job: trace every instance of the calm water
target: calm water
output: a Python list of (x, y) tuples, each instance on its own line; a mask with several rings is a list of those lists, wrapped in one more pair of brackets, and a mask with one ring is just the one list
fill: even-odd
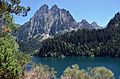
[(88, 66), (89, 67), (104, 66), (109, 69), (113, 71), (114, 74), (115, 72), (115, 75), (116, 79), (120, 79), (118, 78), (120, 75), (120, 58), (105, 57), (97, 57), (93, 58), (89, 57), (68, 57), (61, 59), (63, 58), (47, 58), (37, 57), (33, 57), (33, 62), (44, 64), (46, 64), (50, 66), (50, 67), (54, 67), (55, 69), (56, 71), (57, 69), (58, 75), (60, 75), (64, 73), (62, 72), (66, 69), (65, 68), (74, 64), (78, 64), (80, 67), (81, 68), (85, 68), (85, 70)]

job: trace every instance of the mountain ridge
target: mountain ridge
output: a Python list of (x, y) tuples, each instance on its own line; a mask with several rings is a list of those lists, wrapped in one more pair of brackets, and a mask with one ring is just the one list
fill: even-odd
[(46, 39), (51, 38), (52, 38), (56, 35), (60, 35), (66, 33), (66, 32), (70, 32), (74, 30), (77, 31), (79, 29), (87, 29), (91, 30), (96, 29), (103, 29), (103, 28), (99, 26), (96, 22), (90, 23), (86, 20), (84, 19), (81, 20), (81, 22), (77, 22), (74, 18), (70, 13), (69, 11), (63, 8), (62, 9), (60, 8), (56, 5), (53, 5), (51, 8), (47, 5), (45, 4), (41, 6), (36, 12), (32, 18), (30, 18), (30, 20), (21, 26), (14, 35), (15, 35), (16, 39), (20, 46), (20, 50), (24, 51), (26, 52), (26, 49), (30, 49), (28, 50), (27, 51), (28, 52), (32, 52), (39, 48), (41, 42)]
[(23, 42), (30, 41), (28, 40), (38, 34), (43, 34), (51, 36), (54, 36), (56, 34), (60, 34), (65, 32), (68, 31), (79, 29), (103, 29), (98, 25), (97, 24), (93, 26), (89, 23), (86, 20), (86, 24), (83, 20), (80, 22), (76, 22), (74, 18), (72, 16), (69, 11), (65, 9), (61, 9), (56, 5), (54, 5), (50, 8), (45, 4), (43, 5), (39, 8), (34, 15), (29, 21), (22, 25), (16, 34), (17, 40)]
[[(109, 22), (106, 28), (102, 29), (95, 30), (80, 29), (76, 31), (73, 31), (68, 33), (62, 34), (64, 35), (57, 36), (53, 38), (44, 40), (41, 44), (42, 44), (41, 48), (40, 46), (38, 52), (36, 52), (35, 56), (46, 57), (58, 57), (75, 56), (92, 56), (90, 57), (99, 56), (107, 56), (116, 57), (120, 57), (120, 26), (120, 13), (117, 13)], [(82, 20), (85, 22), (87, 21)], [(93, 24), (95, 24), (94, 22)]]

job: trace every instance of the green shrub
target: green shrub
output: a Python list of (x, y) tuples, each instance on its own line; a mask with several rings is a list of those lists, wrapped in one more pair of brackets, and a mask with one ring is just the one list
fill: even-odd
[(24, 71), (24, 72), (22, 76), (23, 79), (55, 79), (56, 77), (56, 71), (52, 68), (50, 68), (46, 65), (41, 65), (43, 64), (35, 65), (37, 64), (33, 65), (32, 70), (27, 72), (28, 71)]
[(65, 78), (74, 79), (114, 79), (114, 74), (112, 73), (113, 72), (108, 69), (104, 67), (100, 67), (88, 68), (87, 70), (81, 69), (80, 70), (78, 65), (74, 65), (71, 67), (66, 68), (66, 71), (65, 69), (63, 76), (62, 74), (61, 79), (67, 79)]

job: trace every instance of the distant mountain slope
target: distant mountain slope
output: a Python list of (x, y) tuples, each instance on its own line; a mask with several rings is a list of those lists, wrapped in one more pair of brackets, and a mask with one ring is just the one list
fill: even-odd
[[(42, 47), (41, 45), (39, 52), (36, 53), (37, 56), (43, 56), (52, 57), (56, 57), (73, 56), (115, 56), (120, 57), (120, 13), (117, 13), (110, 21), (105, 29), (91, 30), (83, 29), (66, 33), (62, 35), (56, 36), (53, 38), (44, 40), (42, 43)], [(95, 24), (94, 22), (93, 24)]]
[[(26, 51), (26, 48), (22, 48), (24, 47), (22, 46), (21, 45), (25, 45), (26, 44), (27, 49), (29, 49), (31, 48), (30, 52), (32, 49), (33, 51), (32, 47), (33, 49), (35, 47), (34, 51), (36, 49), (38, 49), (35, 46), (38, 45), (39, 45), (41, 41), (50, 37), (52, 37), (57, 34), (59, 35), (65, 33), (65, 32), (69, 32), (73, 30), (84, 29), (90, 29), (88, 30), (97, 29), (101, 29), (101, 28), (96, 22), (90, 23), (92, 24), (88, 23), (84, 18), (81, 22), (76, 22), (74, 18), (72, 16), (69, 11), (64, 9), (60, 9), (57, 5), (53, 5), (49, 10), (49, 7), (45, 4), (41, 6), (39, 10), (37, 10), (33, 17), (27, 22), (19, 28), (17, 32), (16, 31), (15, 35), (17, 38), (18, 44), (19, 42), (20, 46), (21, 49), (25, 49)], [(37, 45), (34, 46), (34, 43), (35, 44)]]
[(29, 39), (36, 37), (38, 35), (44, 34), (45, 35), (50, 36), (54, 36), (56, 34), (60, 34), (65, 32), (68, 31), (79, 29), (83, 28), (84, 29), (95, 29), (102, 28), (95, 23), (95, 22), (91, 24), (90, 24), (85, 20), (80, 21), (82, 22), (76, 22), (75, 20), (70, 13), (70, 12), (64, 9), (57, 8), (59, 7), (57, 5), (53, 5), (49, 10), (49, 7), (45, 4), (41, 6), (39, 10), (37, 10), (37, 11), (31, 19), (23, 25), (21, 27), (18, 31), (16, 35), (17, 39), (22, 42), (22, 41), (24, 42), (29, 41)]

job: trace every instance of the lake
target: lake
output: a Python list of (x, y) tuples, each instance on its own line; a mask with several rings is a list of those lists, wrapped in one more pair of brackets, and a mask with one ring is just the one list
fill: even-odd
[(80, 68), (81, 70), (81, 68), (85, 68), (85, 69), (89, 67), (103, 66), (111, 70), (112, 70), (113, 73), (116, 73), (114, 74), (116, 79), (119, 79), (120, 73), (120, 58), (105, 57), (92, 57), (94, 58), (88, 57), (73, 57), (59, 58), (51, 58), (37, 57), (33, 57), (32, 61), (36, 63), (38, 63), (45, 64), (51, 67), (55, 68), (55, 69), (57, 72), (59, 76), (63, 74), (63, 72), (65, 69), (65, 68), (74, 64), (78, 64)]

